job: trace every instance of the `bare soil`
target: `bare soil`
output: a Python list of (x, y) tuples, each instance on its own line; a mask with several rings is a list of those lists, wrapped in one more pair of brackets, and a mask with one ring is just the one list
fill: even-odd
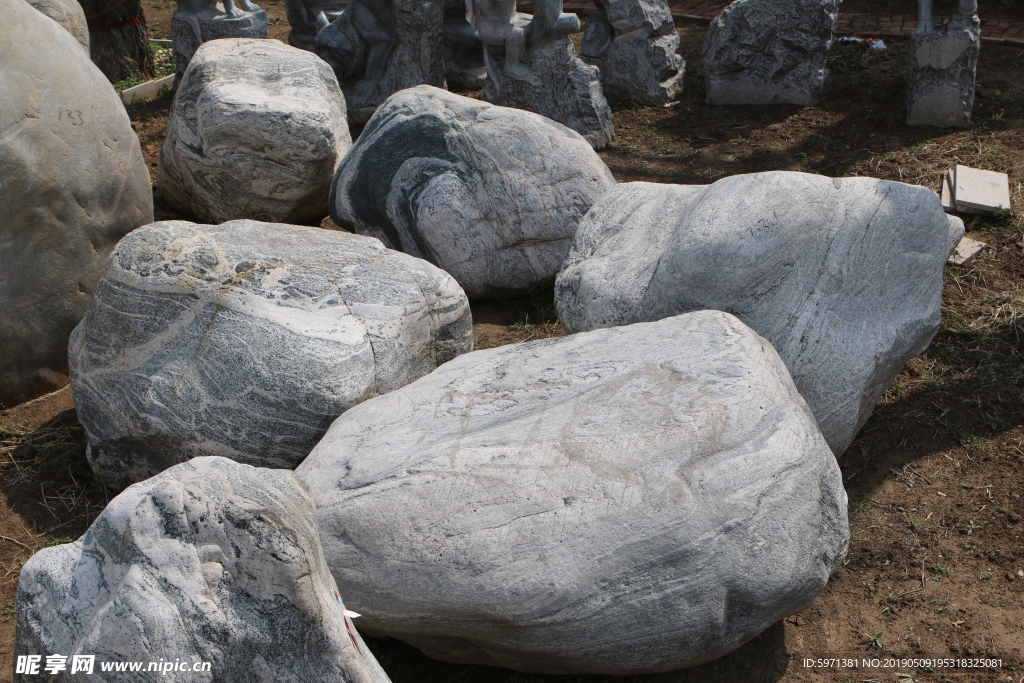
[[(700, 55), (704, 26), (678, 24), (688, 71), (684, 94), (670, 107), (615, 106), (616, 140), (601, 154), (618, 180), (702, 184), (733, 174), (783, 169), (837, 176), (862, 175), (919, 184), (938, 190), (941, 173), (955, 162), (1009, 173), (1015, 214), (998, 218), (967, 218), (969, 234), (992, 247), (966, 265), (947, 267), (942, 327), (927, 352), (908, 363), (840, 463), (850, 499), (851, 542), (848, 556), (818, 601), (722, 659), (693, 669), (627, 679), (639, 682), (952, 681), (1019, 683), (1024, 679), (1024, 502), (1024, 222), (1020, 212), (1024, 166), (1024, 50), (986, 45), (980, 57), (974, 123), (968, 131), (905, 127), (903, 101), (907, 43), (896, 38), (884, 52), (837, 44), (829, 59), (835, 80), (822, 106), (714, 107), (705, 104)], [(36, 549), (78, 538), (108, 498), (84, 465), (84, 437), (67, 390), (0, 412), (0, 663), (12, 651), (14, 598), (20, 566)], [(435, 662), (396, 640), (372, 638), (371, 646), (394, 682), (512, 683), (628, 680), (611, 677), (544, 676)], [(477, 302), (473, 306), (477, 347), (482, 348), (565, 334), (555, 317), (550, 289), (515, 302)], [(871, 657), (1000, 658), (997, 667), (957, 668), (899, 665), (887, 667), (805, 667), (805, 658)], [(129, 109), (151, 170), (155, 169), (171, 99), (167, 96)], [(841, 8), (847, 13), (916, 14), (910, 0), (848, 0)], [(152, 37), (167, 37), (173, 1), (143, 1)], [(998, 1), (982, 7), (986, 19), (1024, 20), (1024, 5)], [(270, 37), (287, 40), (283, 1), (265, 0), (259, 4), (271, 14)], [(177, 218), (156, 194), (157, 219)], [(0, 664), (0, 681), (10, 681), (11, 669)]]

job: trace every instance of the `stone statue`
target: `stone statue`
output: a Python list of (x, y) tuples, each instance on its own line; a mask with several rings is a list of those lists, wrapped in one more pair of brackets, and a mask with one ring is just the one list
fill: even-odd
[[(484, 61), (489, 74), (498, 71), (498, 63), (495, 52), (504, 49), (504, 58), (501, 66), (507, 73), (528, 78), (530, 72), (519, 64), (526, 48), (526, 29), (515, 25), (513, 21), (516, 15), (516, 0), (467, 0), (467, 18), (473, 28), (477, 31), (484, 48)], [(492, 79), (496, 92), (500, 96), (500, 84), (496, 79)]]
[(269, 22), (267, 13), (249, 0), (223, 0), (222, 4), (216, 0), (178, 0), (178, 6), (171, 19), (171, 32), (175, 61), (176, 83), (179, 81), (194, 53), (202, 43), (221, 38), (243, 38), (266, 39)]
[(346, 8), (331, 21), (324, 12), (318, 16), (314, 52), (334, 69), (345, 95), (351, 124), (365, 124), (377, 107), (394, 92), (421, 84), (443, 87), (445, 80), (443, 25), (444, 9), (441, 0), (350, 0)]
[(315, 45), (315, 52), (332, 66), (340, 81), (357, 80), (350, 91), (357, 96), (366, 96), (372, 90), (383, 74), (396, 42), (393, 0), (352, 0), (346, 9), (330, 24), (322, 11), (317, 19), (318, 30)]
[(198, 42), (205, 42), (198, 18), (213, 18), (219, 16), (230, 18), (237, 18), (243, 16), (243, 11), (252, 12), (262, 11), (259, 7), (248, 0), (237, 0), (240, 8), (236, 8), (234, 0), (223, 0), (223, 12), (218, 6), (217, 0), (177, 0), (177, 8), (173, 14), (173, 18), (186, 23), (191, 27)]
[(960, 0), (957, 13), (953, 14), (947, 23), (936, 27), (933, 15), (934, 0), (919, 0), (919, 16), (917, 29), (910, 37), (908, 56), (907, 89), (905, 101), (908, 125), (930, 125), (940, 127), (967, 127), (970, 123), (975, 95), (975, 80), (977, 60), (981, 42), (981, 33), (976, 0)]
[[(934, 0), (918, 0), (918, 23), (915, 34), (925, 34), (934, 32), (936, 28), (934, 20)], [(958, 13), (963, 16), (968, 17), (976, 15), (978, 7), (977, 0), (959, 0), (958, 9)]]
[(314, 50), (315, 37), (319, 29), (317, 22), (319, 15), (323, 12), (328, 20), (334, 20), (344, 9), (344, 0), (285, 0), (286, 13), (291, 29), (288, 38), (289, 45), (310, 51)]

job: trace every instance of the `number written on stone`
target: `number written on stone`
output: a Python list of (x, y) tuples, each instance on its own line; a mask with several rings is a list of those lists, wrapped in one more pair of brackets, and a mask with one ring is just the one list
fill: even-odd
[(62, 110), (59, 115), (59, 119), (62, 120), (66, 119), (71, 125), (78, 126), (84, 123), (83, 113), (79, 110)]

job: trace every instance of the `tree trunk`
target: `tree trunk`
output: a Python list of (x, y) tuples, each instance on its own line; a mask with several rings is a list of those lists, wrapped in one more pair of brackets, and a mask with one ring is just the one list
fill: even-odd
[(92, 60), (112, 83), (132, 77), (151, 78), (156, 70), (152, 51), (149, 45), (149, 36), (140, 0), (79, 0), (86, 14), (90, 36)]

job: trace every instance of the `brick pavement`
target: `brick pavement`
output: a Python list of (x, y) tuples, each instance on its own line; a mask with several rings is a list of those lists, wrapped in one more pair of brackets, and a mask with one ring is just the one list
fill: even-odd
[[(862, 37), (883, 37), (905, 35), (912, 33), (916, 28), (916, 16), (896, 15), (880, 16), (841, 13), (834, 26), (834, 33), (838, 35), (854, 35)], [(982, 22), (982, 42), (990, 44), (1004, 44), (1024, 48), (1024, 23), (1016, 23), (1008, 21), (988, 20)], [(706, 0), (670, 0), (669, 5), (674, 17), (709, 23), (729, 3)], [(564, 0), (564, 10), (586, 15), (596, 8), (590, 0)], [(941, 23), (945, 18), (936, 17), (936, 23)]]

